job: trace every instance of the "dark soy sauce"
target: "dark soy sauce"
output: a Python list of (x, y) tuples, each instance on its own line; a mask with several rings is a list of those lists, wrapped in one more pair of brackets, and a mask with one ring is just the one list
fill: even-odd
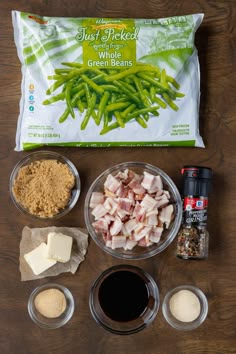
[(149, 297), (147, 288), (144, 280), (138, 275), (130, 271), (117, 271), (108, 276), (102, 283), (99, 289), (98, 297), (99, 299), (100, 305), (106, 315), (114, 321), (125, 322), (131, 321), (139, 317), (144, 311), (148, 304)]

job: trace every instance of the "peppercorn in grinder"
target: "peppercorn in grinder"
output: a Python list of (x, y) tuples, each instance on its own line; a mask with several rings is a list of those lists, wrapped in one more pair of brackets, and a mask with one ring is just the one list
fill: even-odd
[(177, 237), (177, 257), (184, 259), (202, 259), (207, 258), (208, 254), (209, 233), (206, 228), (207, 222), (208, 192), (209, 193), (211, 186), (212, 172), (211, 168), (198, 166), (184, 166), (181, 171), (183, 178), (182, 190), (183, 204), (183, 213), (182, 224)]

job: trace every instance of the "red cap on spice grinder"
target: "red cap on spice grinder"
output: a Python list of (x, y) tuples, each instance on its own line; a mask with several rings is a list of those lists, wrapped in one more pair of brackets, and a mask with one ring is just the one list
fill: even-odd
[(183, 196), (191, 195), (192, 196), (197, 196), (208, 197), (209, 192), (211, 187), (212, 171), (212, 169), (207, 167), (199, 166), (186, 165), (182, 168), (181, 173), (184, 176), (183, 181), (182, 192)]

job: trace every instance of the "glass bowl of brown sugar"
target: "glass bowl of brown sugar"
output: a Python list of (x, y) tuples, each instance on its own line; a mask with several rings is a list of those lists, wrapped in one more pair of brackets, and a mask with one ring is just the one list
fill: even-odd
[(10, 193), (13, 203), (19, 210), (25, 214), (38, 219), (56, 219), (65, 215), (75, 206), (80, 194), (80, 179), (78, 171), (72, 162), (67, 158), (58, 153), (50, 151), (39, 151), (29, 154), (17, 163), (12, 172), (10, 178)]

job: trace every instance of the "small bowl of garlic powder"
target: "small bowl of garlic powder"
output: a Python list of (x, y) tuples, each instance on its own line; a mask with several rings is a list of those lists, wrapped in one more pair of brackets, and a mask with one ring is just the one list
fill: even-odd
[(162, 311), (165, 318), (168, 323), (174, 328), (180, 330), (191, 330), (195, 329), (201, 325), (207, 317), (208, 311), (208, 302), (206, 297), (202, 291), (195, 286), (187, 285), (183, 285), (175, 288), (169, 291), (166, 295), (163, 302), (162, 307)]
[(31, 318), (39, 327), (49, 329), (53, 329), (58, 328), (66, 324), (71, 318), (74, 312), (75, 305), (73, 297), (70, 291), (65, 287), (61, 285), (53, 283), (49, 283), (38, 287), (34, 289), (29, 298), (28, 303), (28, 311)]

